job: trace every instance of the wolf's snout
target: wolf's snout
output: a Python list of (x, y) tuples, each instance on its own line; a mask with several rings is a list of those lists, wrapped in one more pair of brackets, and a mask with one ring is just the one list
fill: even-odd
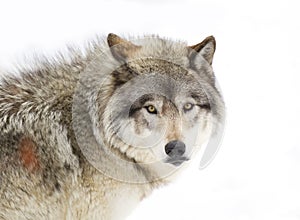
[(180, 141), (176, 140), (172, 141), (165, 145), (165, 151), (168, 156), (172, 158), (177, 158), (183, 156), (184, 152), (185, 154), (186, 147), (184, 143)]

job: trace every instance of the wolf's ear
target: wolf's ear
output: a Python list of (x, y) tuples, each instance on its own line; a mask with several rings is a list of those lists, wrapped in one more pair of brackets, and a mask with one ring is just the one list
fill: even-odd
[(141, 49), (141, 46), (136, 45), (114, 34), (110, 33), (107, 38), (107, 41), (111, 51), (113, 55), (116, 59), (124, 61), (125, 60), (133, 56), (137, 51)]
[(189, 46), (189, 48), (201, 55), (211, 66), (213, 60), (213, 56), (216, 48), (216, 42), (214, 37), (212, 36), (210, 36), (206, 38), (200, 43), (192, 46)]

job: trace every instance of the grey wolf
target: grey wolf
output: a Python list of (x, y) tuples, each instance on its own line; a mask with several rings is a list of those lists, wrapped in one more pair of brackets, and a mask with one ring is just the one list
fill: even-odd
[(214, 37), (208, 37), (199, 44), (188, 46), (185, 42), (174, 41), (156, 36), (124, 39), (114, 34), (109, 34), (107, 38), (99, 38), (83, 52), (72, 49), (68, 58), (61, 56), (53, 60), (43, 59), (31, 68), (21, 69), (18, 76), (7, 74), (1, 77), (0, 92), (0, 219), (124, 219), (139, 202), (146, 197), (156, 188), (171, 182), (189, 162), (202, 144), (208, 140), (211, 134), (217, 132), (218, 125), (224, 122), (224, 103), (220, 93), (216, 87), (212, 63), (216, 45)]

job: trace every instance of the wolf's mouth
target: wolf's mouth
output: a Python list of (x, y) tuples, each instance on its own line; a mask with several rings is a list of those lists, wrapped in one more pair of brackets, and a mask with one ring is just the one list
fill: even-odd
[(189, 158), (185, 157), (179, 157), (177, 158), (168, 158), (164, 161), (167, 163), (169, 163), (175, 166), (179, 166), (184, 162), (189, 160)]

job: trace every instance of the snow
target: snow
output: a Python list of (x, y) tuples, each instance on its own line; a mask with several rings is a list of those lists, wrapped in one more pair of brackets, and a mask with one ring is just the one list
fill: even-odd
[(191, 166), (175, 183), (154, 192), (148, 199), (144, 200), (127, 220), (170, 219), (241, 220), (256, 219), (289, 220), (300, 219), (300, 143), (299, 139), (300, 125), (300, 106), (299, 102), (300, 88), (300, 22), (299, 8), (296, 0), (278, 1), (265, 0), (239, 1), (235, 0), (223, 1), (219, 0), (201, 1), (191, 0), (181, 1), (177, 0), (147, 1), (128, 0), (96, 1), (35, 1), (31, 0), (23, 1), (12, 0), (0, 3), (0, 67), (10, 70), (15, 63), (24, 62), (23, 56), (31, 57), (34, 52), (53, 54), (67, 43), (81, 45), (96, 34), (106, 34), (110, 33), (134, 35), (148, 33), (155, 33), (175, 39), (187, 40), (189, 44), (196, 44), (209, 35), (215, 35), (217, 42), (217, 49), (213, 65), (225, 98), (227, 109), (227, 124), (222, 145), (214, 161), (205, 170), (199, 170), (199, 161), (195, 160)]

